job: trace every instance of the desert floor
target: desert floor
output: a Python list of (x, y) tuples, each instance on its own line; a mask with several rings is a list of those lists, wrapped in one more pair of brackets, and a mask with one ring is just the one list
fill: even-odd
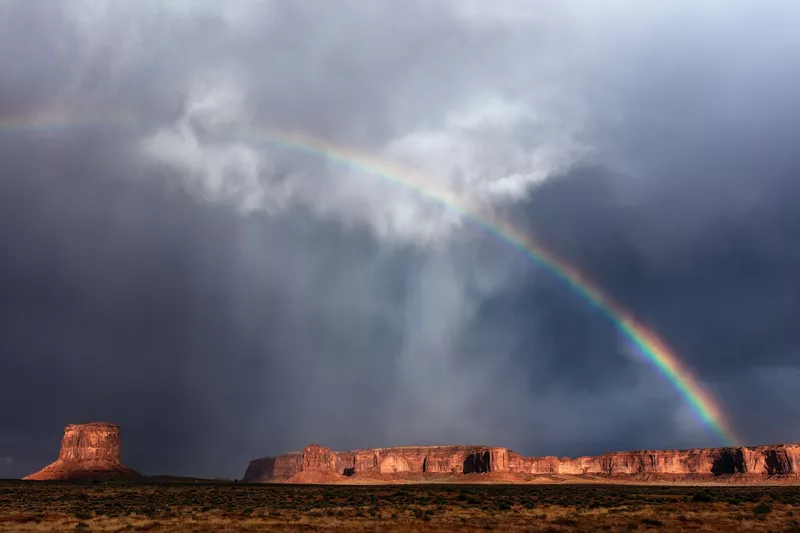
[(800, 486), (759, 486), (704, 487), (636, 485), (443, 485), (361, 486), (257, 485), (230, 483), (63, 484), (65, 483), (0, 482), (0, 531), (224, 531), (571, 531), (800, 531)]

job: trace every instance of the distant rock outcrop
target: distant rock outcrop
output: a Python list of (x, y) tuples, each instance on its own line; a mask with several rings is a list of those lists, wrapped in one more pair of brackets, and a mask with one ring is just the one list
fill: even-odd
[(266, 457), (251, 461), (242, 479), (242, 482), (253, 482), (284, 481), (297, 474), (301, 471), (303, 459), (303, 452), (292, 452), (275, 457)]
[(679, 450), (619, 452), (576, 458), (526, 457), (505, 448), (480, 446), (418, 446), (366, 449), (339, 453), (315, 444), (307, 447), (302, 451), (270, 458), (257, 459), (250, 463), (243, 481), (260, 482), (274, 482), (333, 483), (355, 481), (359, 478), (395, 480), (406, 478), (430, 480), (439, 475), (487, 474), (506, 481), (534, 480), (535, 476), (553, 475), (574, 476), (598, 476), (623, 479), (723, 479), (740, 475), (738, 479), (777, 476), (786, 476), (796, 480), (800, 470), (800, 444)]
[(122, 478), (140, 478), (138, 473), (126, 467), (121, 463), (119, 427), (115, 424), (104, 422), (93, 422), (84, 424), (71, 424), (66, 426), (62, 440), (60, 452), (57, 460), (43, 469), (24, 478), (28, 480), (76, 480)]

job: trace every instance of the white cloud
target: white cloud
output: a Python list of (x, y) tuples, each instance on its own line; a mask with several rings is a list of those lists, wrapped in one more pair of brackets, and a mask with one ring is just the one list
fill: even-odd
[(229, 82), (212, 87), (205, 84), (199, 84), (193, 87), (182, 115), (175, 123), (161, 129), (142, 143), (143, 153), (172, 170), (179, 184), (189, 192), (204, 200), (225, 202), (245, 212), (268, 208), (278, 203), (277, 191), (261, 181), (262, 176), (266, 175), (269, 162), (265, 155), (246, 143), (239, 141), (220, 141), (211, 136), (214, 132), (235, 131), (248, 122), (244, 106), (242, 93), (235, 84)]
[(566, 122), (548, 111), (544, 105), (540, 110), (520, 101), (508, 101), (492, 95), (475, 103), (471, 107), (450, 113), (442, 126), (436, 129), (419, 129), (393, 141), (387, 146), (387, 155), (419, 170), (420, 174), (435, 182), (436, 186), (456, 193), (474, 203), (492, 203), (499, 200), (519, 200), (533, 187), (550, 177), (566, 170), (586, 153), (586, 149), (578, 140), (579, 124)]
[[(342, 123), (342, 130), (361, 120), (352, 130), (382, 130), (378, 136), (362, 140), (374, 158), (405, 168), (427, 186), (452, 193), (467, 204), (481, 206), (518, 200), (541, 182), (564, 171), (586, 155), (587, 147), (581, 137), (586, 117), (573, 92), (560, 86), (554, 68), (543, 63), (539, 52), (524, 61), (498, 47), (495, 34), (474, 25), (530, 24), (553, 16), (554, 9), (513, 0), (501, 0), (488, 9), (481, 1), (451, 2), (428, 8), (431, 18), (422, 29), (450, 34), (454, 41), (468, 43), (467, 33), (487, 42), (485, 48), (510, 63), (495, 73), (511, 72), (516, 89), (504, 89), (482, 73), (473, 78), (472, 53), (452, 58), (465, 63), (456, 79), (436, 77), (433, 62), (418, 76), (419, 61), (374, 62), (385, 47), (386, 57), (397, 61), (404, 42), (377, 38), (375, 28), (393, 26), (389, 10), (348, 1), (346, 7), (369, 23), (364, 37), (376, 47), (376, 53), (362, 55), (359, 34), (348, 38), (331, 28), (348, 28), (347, 9), (337, 10), (329, 24), (319, 25), (314, 2), (283, 3), (270, 0), (76, 0), (58, 4), (66, 16), (70, 49), (62, 61), (74, 75), (60, 89), (64, 103), (82, 99), (95, 106), (129, 93), (133, 80), (146, 80), (141, 96), (148, 102), (147, 117), (169, 108), (176, 96), (189, 92), (180, 118), (153, 131), (141, 144), (143, 154), (170, 169), (176, 183), (204, 201), (225, 202), (244, 212), (279, 209), (299, 203), (319, 215), (352, 224), (367, 224), (380, 236), (424, 243), (440, 242), (462, 224), (459, 215), (421, 197), (418, 193), (341, 166), (285, 160), (288, 156), (253, 142), (253, 127), (271, 127), (263, 119), (295, 124), (312, 135), (325, 130), (327, 122)], [(420, 106), (418, 116), (395, 118), (401, 109), (415, 111), (422, 86), (435, 102)], [(355, 76), (338, 76), (325, 69), (337, 60)], [(302, 23), (297, 32), (276, 31), (293, 21)], [(451, 56), (445, 47), (431, 57), (437, 61)], [(98, 70), (110, 79), (102, 87), (95, 82)], [(395, 77), (398, 82), (384, 86), (377, 80)], [(398, 19), (414, 16), (413, 9), (397, 14)], [(325, 83), (319, 83), (319, 73), (329, 73)], [(477, 84), (461, 95), (457, 88)], [(353, 95), (365, 90), (366, 102)], [(250, 52), (264, 50), (256, 59)]]
[(391, 140), (371, 158), (391, 164), (403, 178), (412, 175), (415, 186), (407, 188), (359, 170), (330, 164), (326, 169), (303, 170), (302, 165), (277, 177), (272, 158), (281, 156), (256, 143), (251, 113), (247, 111), (243, 90), (230, 81), (215, 84), (196, 85), (191, 92), (180, 118), (144, 140), (143, 147), (146, 155), (178, 172), (175, 176), (186, 189), (204, 200), (227, 202), (246, 212), (258, 209), (270, 210), (293, 203), (305, 206), (321, 216), (335, 218), (351, 224), (367, 224), (380, 236), (430, 243), (446, 238), (461, 222), (459, 214), (420, 194), (414, 187), (446, 192), (473, 207), (520, 199), (533, 187), (550, 177), (566, 170), (587, 152), (577, 139), (577, 127), (544, 109), (534, 109), (527, 103), (490, 96), (447, 114), (441, 126), (414, 130)]
[(99, 28), (108, 28), (108, 22), (133, 22), (157, 18), (171, 18), (175, 19), (210, 16), (241, 29), (254, 24), (253, 14), (256, 12), (263, 13), (274, 5), (273, 0), (70, 0), (63, 5), (65, 16), (85, 33), (96, 33)]
[(548, 4), (544, 2), (532, 2), (528, 0), (496, 0), (489, 2), (482, 0), (451, 0), (450, 7), (462, 19), (473, 24), (482, 25), (491, 23), (512, 24), (526, 24), (541, 18), (544, 11), (548, 9)]

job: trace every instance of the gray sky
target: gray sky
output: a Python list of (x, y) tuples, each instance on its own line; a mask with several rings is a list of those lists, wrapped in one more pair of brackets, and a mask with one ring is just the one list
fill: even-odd
[(791, 1), (609, 2), (460, 1), (1, 0), (0, 10), (0, 121), (59, 111), (77, 117), (67, 129), (0, 128), (0, 477), (20, 477), (54, 460), (64, 424), (107, 418), (122, 425), (125, 462), (142, 472), (241, 477), (248, 460), (318, 442), (338, 449), (426, 443), (470, 443), (508, 446), (527, 455), (578, 455), (630, 449), (720, 445), (665, 379), (643, 360), (607, 321), (548, 273), (450, 210), (375, 175), (264, 142), (264, 131), (305, 133), (405, 170), (427, 186), (447, 191), (536, 238), (579, 268), (670, 343), (717, 400), (747, 444), (800, 441), (800, 330), (794, 324), (800, 313), (800, 155), (799, 9)]

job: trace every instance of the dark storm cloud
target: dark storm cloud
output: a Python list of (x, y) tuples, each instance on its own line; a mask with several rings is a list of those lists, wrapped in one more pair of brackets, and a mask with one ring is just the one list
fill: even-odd
[[(397, 322), (376, 305), (369, 316), (352, 304), (355, 290), (369, 290), (375, 297), (395, 302), (403, 299), (403, 254), (388, 251), (376, 257), (376, 243), (368, 234), (343, 236), (341, 231), (298, 220), (256, 218), (243, 221), (231, 212), (199, 208), (177, 195), (165, 198), (160, 189), (133, 185), (120, 175), (125, 169), (97, 164), (98, 143), (72, 143), (44, 161), (12, 164), (3, 185), (2, 279), (4, 336), (3, 419), (11, 453), (31, 464), (30, 453), (41, 461), (53, 454), (65, 420), (112, 419), (123, 426), (127, 456), (144, 471), (226, 472), (232, 475), (254, 454), (284, 450), (314, 437), (323, 428), (330, 437), (351, 418), (352, 401), (360, 403), (360, 417), (370, 420), (371, 399), (386, 388)], [(401, 272), (388, 281), (369, 287), (370, 262)], [(338, 328), (329, 323), (336, 314), (345, 315)], [(325, 282), (335, 272), (336, 285)], [(354, 427), (350, 439), (362, 434)]]
[(488, 203), (588, 274), (612, 296), (659, 332), (717, 396), (747, 442), (800, 440), (800, 415), (792, 394), (798, 383), (798, 214), (800, 162), (792, 150), (800, 122), (798, 59), (793, 56), (797, 10), (779, 2), (648, 6), (613, 1), (600, 11), (574, 2), (532, 11), (525, 2), (364, 3), (149, 1), (133, 2), (5, 2), (0, 9), (0, 110), (5, 117), (58, 108), (134, 113), (140, 128), (128, 130), (98, 125), (62, 132), (0, 131), (0, 406), (0, 476), (21, 476), (53, 459), (65, 423), (107, 418), (122, 425), (126, 462), (144, 472), (240, 476), (248, 459), (317, 442), (339, 448), (443, 442), (482, 442), (539, 454), (587, 454), (619, 449), (713, 445), (720, 442), (699, 424), (673, 389), (623, 341), (612, 325), (549, 275), (502, 244), (394, 187), (300, 157), (266, 151), (248, 141), (215, 141), (216, 126), (227, 121), (301, 130), (407, 164), (478, 203)]

